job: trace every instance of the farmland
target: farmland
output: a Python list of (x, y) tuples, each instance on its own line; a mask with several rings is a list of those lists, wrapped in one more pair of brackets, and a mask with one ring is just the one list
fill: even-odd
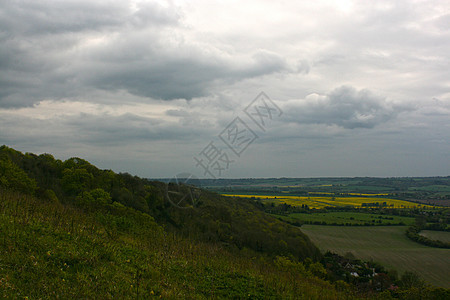
[(223, 194), (286, 196), (328, 196), (345, 197), (350, 196), (378, 198), (385, 198), (405, 200), (425, 204), (441, 206), (450, 206), (450, 176), (445, 177), (409, 177), (400, 178), (396, 177), (388, 178), (358, 177), (352, 178), (261, 178), (227, 179), (202, 180), (202, 186), (207, 189)]
[[(215, 186), (215, 190), (228, 196), (255, 199), (266, 212), (279, 219), (300, 227), (324, 253), (328, 250), (344, 256), (349, 253), (358, 259), (378, 262), (389, 270), (395, 270), (400, 275), (407, 271), (413, 272), (429, 283), (437, 286), (449, 288), (450, 282), (447, 278), (450, 271), (449, 249), (434, 248), (420, 244), (408, 238), (405, 233), (408, 226), (417, 224), (439, 226), (448, 222), (448, 213), (444, 210), (450, 195), (448, 191), (448, 177), (445, 178), (416, 178), (384, 179), (368, 178), (304, 179), (300, 180), (286, 179), (260, 181), (255, 179), (241, 185)], [(433, 240), (448, 241), (450, 233), (424, 230), (420, 233)]]
[(444, 242), (450, 243), (450, 232), (440, 231), (436, 231), (424, 230), (420, 232), (420, 235), (427, 237), (429, 239), (434, 240), (438, 240)]
[(377, 214), (357, 212), (328, 212), (326, 213), (292, 213), (286, 216), (275, 216), (292, 223), (299, 221), (303, 223), (316, 224), (343, 225), (412, 225), (414, 222), (414, 218), (401, 216), (390, 216), (381, 214)]
[(352, 227), (323, 226), (308, 225), (303, 225), (300, 230), (307, 234), (316, 245), (324, 252), (328, 250), (343, 255), (349, 252), (359, 259), (376, 261), (382, 264), (386, 267), (395, 269), (400, 272), (411, 271), (418, 273), (425, 280), (435, 285), (448, 288), (450, 287), (450, 280), (447, 278), (450, 271), (450, 259), (449, 261), (450, 250), (434, 248), (418, 244), (408, 239), (404, 234), (405, 226)]
[(347, 206), (356, 207), (379, 207), (383, 206), (393, 208), (433, 207), (428, 205), (415, 203), (402, 200), (377, 197), (360, 197), (356, 196), (348, 197), (320, 196), (300, 196), (268, 195), (259, 195), (255, 194), (251, 195), (239, 194), (224, 194), (228, 196), (246, 198), (259, 199), (264, 200), (264, 203), (269, 203), (280, 204), (284, 203), (293, 206), (303, 206), (307, 205), (309, 209), (321, 209), (327, 207), (343, 207)]

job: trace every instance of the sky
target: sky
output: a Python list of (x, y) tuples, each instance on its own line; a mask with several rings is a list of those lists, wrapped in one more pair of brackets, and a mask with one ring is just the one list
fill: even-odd
[(171, 178), (180, 173), (190, 173), (200, 178), (289, 177), (350, 177), (449, 176), (450, 169), (450, 1), (219, 1), (203, 0), (181, 1), (124, 1), (114, 0), (14, 1), (0, 0), (0, 143), (24, 152), (49, 153), (62, 160), (79, 156), (102, 168), (150, 178)]

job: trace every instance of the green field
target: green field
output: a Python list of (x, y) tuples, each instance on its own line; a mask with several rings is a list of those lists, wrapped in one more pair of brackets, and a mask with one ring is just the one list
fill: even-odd
[(420, 232), (420, 235), (424, 236), (432, 240), (438, 240), (444, 242), (450, 243), (450, 232), (440, 231), (438, 231), (424, 230)]
[(292, 213), (285, 217), (281, 217), (285, 220), (293, 222), (297, 221), (310, 222), (324, 222), (330, 225), (333, 224), (339, 224), (366, 225), (390, 225), (404, 223), (401, 225), (410, 225), (414, 223), (414, 218), (409, 217), (397, 216), (393, 216), (377, 214), (366, 213), (352, 212), (330, 212), (328, 213)]
[(412, 271), (417, 273), (425, 280), (435, 285), (443, 287), (450, 288), (450, 249), (433, 248), (416, 243), (408, 239), (404, 233), (407, 227), (403, 226), (352, 227), (323, 226), (311, 225), (302, 225), (301, 230), (308, 235), (315, 244), (324, 252), (328, 250), (343, 255), (350, 251), (356, 257), (363, 260), (372, 260), (381, 263), (386, 267), (395, 269), (401, 273), (405, 271)]

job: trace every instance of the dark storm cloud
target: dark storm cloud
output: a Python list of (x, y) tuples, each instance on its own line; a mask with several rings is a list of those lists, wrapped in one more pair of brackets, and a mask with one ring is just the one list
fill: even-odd
[(335, 125), (346, 129), (365, 128), (373, 128), (379, 124), (384, 123), (394, 118), (401, 111), (406, 108), (396, 107), (386, 101), (383, 97), (377, 96), (366, 89), (358, 90), (349, 86), (342, 86), (334, 90), (327, 95), (309, 95), (305, 100), (290, 101), (284, 105), (283, 109), (287, 111), (288, 118), (287, 121), (302, 124), (316, 124)]
[(221, 81), (233, 82), (247, 78), (255, 77), (284, 70), (286, 66), (283, 60), (277, 56), (264, 53), (258, 53), (248, 60), (243, 67), (239, 67), (218, 57), (203, 58), (201, 53), (196, 53), (189, 57), (168, 57), (157, 52), (150, 48), (143, 58), (130, 57), (123, 57), (120, 61), (130, 61), (125, 64), (114, 62), (102, 64), (100, 68), (91, 72), (92, 78), (88, 78), (86, 84), (93, 84), (93, 86), (108, 90), (117, 90), (124, 89), (136, 95), (167, 100), (176, 99), (190, 99), (207, 95), (207, 90), (214, 82)]
[(119, 25), (117, 20), (124, 17), (122, 4), (105, 2), (102, 4), (85, 1), (66, 1), (62, 2), (48, 1), (2, 1), (0, 8), (0, 64), (2, 71), (0, 78), (0, 106), (7, 107), (17, 107), (30, 105), (47, 97), (53, 97), (58, 98), (74, 94), (73, 89), (80, 89), (73, 80), (77, 77), (72, 71), (74, 59), (73, 51), (82, 40), (84, 34), (98, 32)]
[(278, 55), (257, 49), (253, 52), (235, 57), (211, 45), (194, 43), (185, 35), (190, 31), (179, 24), (179, 14), (174, 7), (163, 7), (154, 3), (145, 3), (132, 8), (121, 2), (48, 2), (8, 2), (0, 8), (0, 65), (2, 69), (0, 80), (0, 107), (17, 107), (30, 105), (44, 99), (56, 99), (83, 96), (89, 91), (101, 89), (112, 91), (124, 90), (139, 96), (169, 100), (178, 98), (189, 99), (206, 95), (210, 86), (217, 82), (230, 82), (286, 70), (286, 62)]

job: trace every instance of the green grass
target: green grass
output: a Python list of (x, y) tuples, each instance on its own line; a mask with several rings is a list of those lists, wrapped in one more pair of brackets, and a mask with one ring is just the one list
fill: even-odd
[(399, 272), (410, 271), (418, 273), (423, 279), (435, 285), (447, 288), (450, 287), (449, 273), (450, 271), (450, 249), (443, 249), (433, 248), (416, 243), (408, 239), (404, 233), (407, 227), (403, 226), (357, 227), (318, 226), (316, 225), (304, 225), (301, 228), (322, 251), (331, 251), (343, 255), (350, 252), (360, 259), (367, 260), (372, 260), (380, 263), (389, 268), (397, 269)]
[(337, 291), (332, 283), (319, 279), (308, 272), (294, 272), (275, 263), (269, 256), (246, 249), (225, 249), (221, 244), (200, 242), (166, 232), (148, 215), (114, 203), (105, 211), (86, 211), (13, 193), (3, 192), (0, 188), (0, 299), (150, 299), (157, 298), (170, 299), (243, 298), (262, 299), (353, 299), (351, 290)]
[(355, 185), (350, 185), (344, 188), (346, 189), (356, 191), (369, 192), (367, 191), (374, 192), (389, 192), (393, 190), (393, 188), (392, 187), (382, 186), (373, 186)]
[(450, 243), (450, 232), (440, 231), (438, 231), (424, 230), (420, 232), (420, 235), (424, 236), (432, 240), (438, 240), (444, 242)]
[(313, 222), (324, 222), (330, 225), (334, 223), (335, 224), (352, 224), (363, 225), (367, 224), (374, 225), (387, 225), (398, 224), (403, 223), (403, 225), (410, 225), (414, 223), (414, 218), (409, 217), (395, 216), (390, 216), (386, 215), (365, 213), (353, 212), (331, 212), (327, 213), (295, 213), (288, 215), (285, 219), (289, 220), (294, 222), (298, 220), (300, 221)]
[(446, 185), (428, 185), (430, 186), (418, 187), (410, 187), (409, 190), (416, 191), (420, 191), (439, 192), (450, 192), (450, 186)]

